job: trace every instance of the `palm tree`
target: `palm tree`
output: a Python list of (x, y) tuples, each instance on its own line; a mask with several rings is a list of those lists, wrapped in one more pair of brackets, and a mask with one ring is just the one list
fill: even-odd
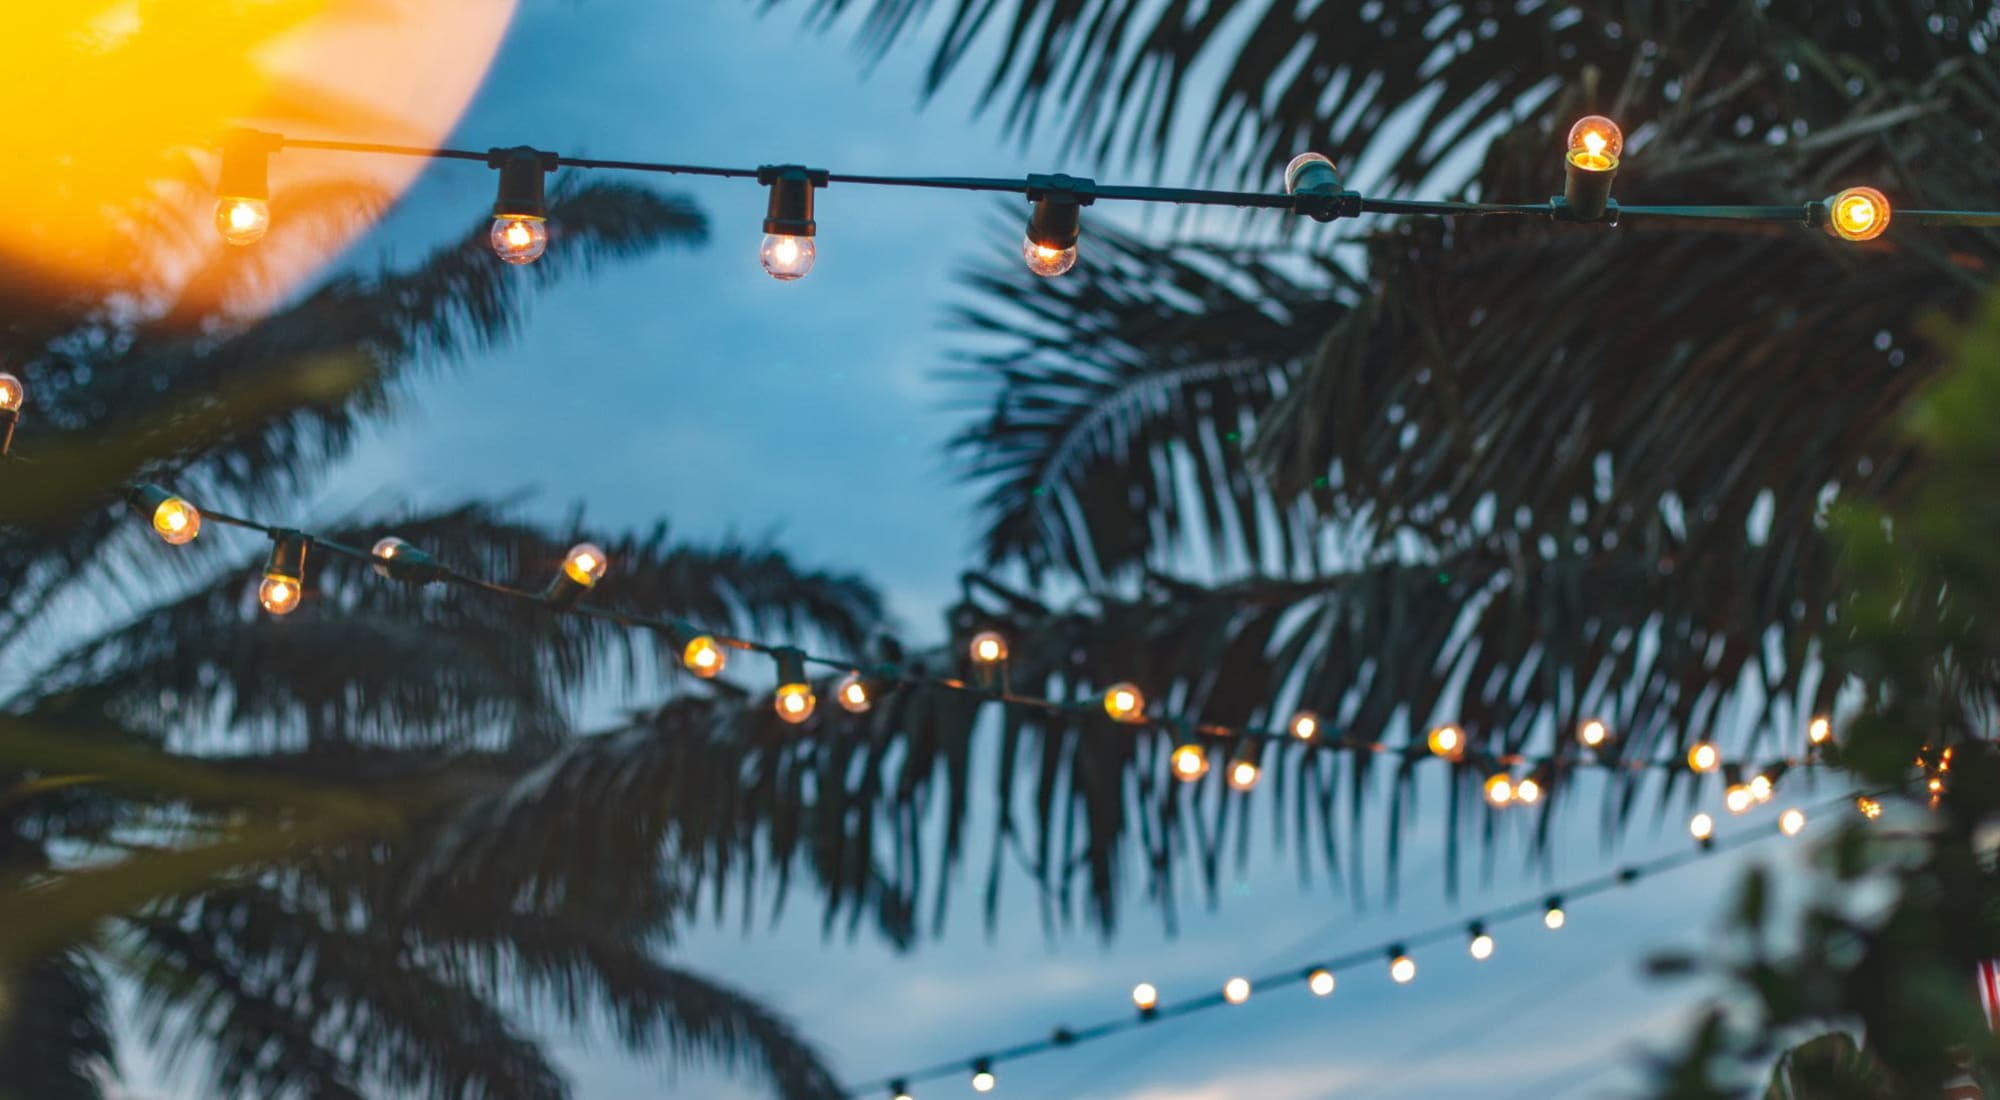
[[(358, 428), (395, 407), (403, 380), (512, 333), (532, 287), (623, 257), (704, 240), (705, 220), (687, 201), (619, 183), (558, 188), (550, 214), (563, 239), (526, 271), (497, 263), (478, 228), (407, 267), (341, 275), (259, 317), (233, 312), (220, 288), (254, 284), (256, 253), (227, 252), (170, 278), (143, 271), (60, 296), (9, 283), (8, 368), (23, 376), (34, 401), (0, 476), (0, 791), (0, 1053), (6, 1097), (97, 1100), (115, 1078), (114, 1040), (144, 1041), (201, 1069), (220, 1097), (356, 1097), (387, 1092), (456, 1097), (560, 1098), (570, 1090), (529, 1025), (613, 1019), (626, 1046), (738, 1067), (793, 1099), (838, 1095), (818, 1055), (782, 1020), (746, 996), (669, 961), (676, 929), (720, 879), (699, 857), (741, 858), (739, 837), (704, 834), (703, 788), (671, 785), (597, 839), (645, 845), (549, 874), (506, 857), (467, 861), (489, 802), (578, 751), (568, 701), (589, 685), (655, 686), (660, 655), (626, 631), (512, 602), (457, 598), (389, 584), (340, 559), (314, 563), (312, 602), (280, 622), (255, 612), (255, 548), (212, 534), (170, 551), (108, 498), (127, 480), (160, 481), (213, 508), (250, 513), (309, 487), (350, 449)], [(626, 608), (856, 646), (880, 616), (877, 595), (855, 577), (808, 571), (768, 546), (675, 544), (663, 528), (607, 542), (621, 572), (602, 591)], [(392, 531), (477, 574), (535, 584), (552, 572), (573, 531), (543, 528), (478, 501), (439, 511), (358, 516), (323, 534), (360, 546)], [(681, 748), (686, 774), (728, 786), (735, 746), (691, 741)], [(130, 982), (148, 1031), (114, 1037), (107, 987)], [(669, 709), (718, 705), (690, 695)]]

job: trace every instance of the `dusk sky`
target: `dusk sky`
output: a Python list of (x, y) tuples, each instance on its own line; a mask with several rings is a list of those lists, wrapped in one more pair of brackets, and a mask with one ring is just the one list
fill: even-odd
[[(819, 264), (802, 282), (778, 284), (756, 262), (765, 191), (745, 182), (663, 179), (660, 186), (695, 198), (711, 221), (710, 243), (612, 267), (537, 298), (521, 340), (415, 387), (399, 416), (326, 489), (325, 508), (526, 496), (523, 512), (552, 521), (581, 506), (589, 529), (618, 532), (666, 521), (681, 538), (770, 537), (807, 565), (859, 572), (883, 588), (904, 637), (935, 643), (959, 573), (974, 563), (972, 489), (953, 482), (941, 444), (962, 423), (961, 390), (935, 377), (953, 340), (942, 326), (958, 270), (1017, 260), (1018, 235), (995, 234), (997, 200), (961, 194), (835, 186), (819, 194)], [(1211, 991), (1232, 974), (1264, 972), (1384, 942), (1687, 844), (1684, 809), (1645, 818), (1612, 850), (1601, 841), (1594, 796), (1571, 798), (1552, 869), (1528, 868), (1521, 844), (1508, 844), (1455, 903), (1442, 895), (1441, 831), (1429, 822), (1407, 834), (1400, 899), (1384, 906), (1381, 814), (1357, 843), (1371, 870), (1366, 908), (1322, 874), (1301, 882), (1294, 849), (1277, 849), (1260, 804), (1257, 858), (1208, 905), (1196, 882), (1183, 883), (1178, 933), (1168, 936), (1156, 906), (1135, 894), (1111, 943), (1081, 928), (1045, 934), (1029, 880), (1012, 876), (996, 929), (981, 924), (985, 843), (972, 843), (945, 934), (900, 955), (870, 935), (822, 937), (816, 899), (797, 893), (781, 921), (696, 928), (674, 949), (680, 963), (765, 998), (826, 1052), (845, 1081), (869, 1080), (1121, 1014), (1134, 982), (1154, 981), (1168, 999)], [(1662, 986), (1640, 973), (1647, 953), (1709, 932), (1748, 860), (1797, 858), (1799, 842), (1775, 840), (1576, 906), (1560, 933), (1531, 919), (1498, 927), (1495, 958), (1475, 964), (1457, 940), (1419, 952), (1417, 981), (1397, 988), (1379, 967), (1342, 975), (1336, 995), (1320, 1002), (1298, 987), (1253, 996), (1248, 1004), (1001, 1068), (998, 1097), (1126, 1100), (1555, 1099), (1616, 1094), (1635, 1079), (1642, 1051), (1680, 1040), (1686, 1013), (1708, 987)], [(972, 110), (973, 78), (920, 107), (920, 76), (931, 38), (922, 34), (871, 69), (846, 30), (808, 32), (803, 1), (766, 12), (752, 0), (529, 0), (452, 143), (480, 148), (524, 143), (572, 154), (734, 165), (798, 162), (850, 171), (1018, 176), (1036, 170), (1130, 176), (1120, 167), (1059, 160), (1053, 140), (1025, 150)], [(492, 200), (492, 175), (474, 165), (437, 164), (357, 252), (358, 262), (415, 255), (464, 228)], [(758, 1082), (709, 1071), (673, 1072), (622, 1052), (609, 1034), (557, 1045), (586, 1100), (767, 1096)], [(975, 1095), (961, 1076), (914, 1090), (919, 1099)], [(1785, 799), (1720, 829), (1768, 829)], [(167, 1082), (137, 1095), (194, 1099), (199, 1088)]]

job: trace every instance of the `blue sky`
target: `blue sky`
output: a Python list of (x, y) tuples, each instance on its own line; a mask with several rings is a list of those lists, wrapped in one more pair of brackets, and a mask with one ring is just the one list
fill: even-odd
[[(591, 526), (614, 531), (666, 520), (681, 537), (771, 536), (808, 564), (859, 571), (882, 585), (906, 634), (930, 641), (972, 551), (971, 491), (952, 482), (940, 446), (959, 422), (952, 388), (932, 376), (950, 342), (940, 325), (955, 270), (1016, 256), (1018, 236), (994, 237), (993, 201), (969, 195), (836, 187), (820, 193), (819, 265), (803, 282), (777, 284), (756, 263), (764, 190), (738, 182), (672, 180), (711, 216), (710, 245), (612, 268), (538, 298), (522, 340), (417, 386), (398, 421), (380, 430), (329, 489), (329, 499), (436, 503), (530, 492), (527, 511), (555, 520), (580, 503)], [(1002, 1069), (999, 1097), (1155, 1100), (1600, 1096), (1632, 1084), (1635, 1052), (1676, 1039), (1695, 990), (1651, 984), (1638, 970), (1650, 948), (1702, 938), (1745, 859), (1731, 855), (1578, 907), (1560, 934), (1531, 921), (1499, 928), (1497, 956), (1478, 965), (1456, 945), (1421, 954), (1419, 980), (1399, 989), (1379, 973), (1354, 974), (1324, 1003), (1294, 987), (1231, 1009)], [(1412, 832), (1400, 904), (1362, 908), (1321, 878), (1302, 885), (1292, 852), (1264, 851), (1230, 880), (1212, 909), (1189, 887), (1177, 936), (1136, 896), (1114, 942), (1078, 931), (1046, 936), (1027, 881), (1011, 880), (997, 928), (985, 929), (976, 910), (983, 864), (964, 876), (947, 933), (900, 955), (870, 937), (823, 939), (813, 903), (798, 900), (775, 925), (695, 928), (676, 948), (681, 963), (766, 998), (827, 1051), (845, 1080), (868, 1079), (1120, 1013), (1135, 981), (1154, 981), (1169, 998), (1215, 989), (1223, 979), (1365, 946), (1472, 911), (1546, 893), (1543, 873), (1525, 874), (1517, 845), (1497, 856), (1492, 884), (1452, 903), (1441, 895), (1436, 829)], [(800, 162), (852, 171), (1010, 175), (1098, 168), (1003, 140), (996, 122), (973, 120), (966, 82), (919, 110), (920, 48), (906, 48), (870, 72), (845, 35), (804, 32), (800, 2), (763, 16), (750, 0), (528, 0), (453, 143), (478, 147), (524, 143), (572, 154), (730, 164)], [(698, 1068), (671, 1072), (602, 1038), (557, 1043), (584, 1100), (666, 1095), (759, 1097), (759, 1086)], [(491, 199), (491, 175), (472, 165), (435, 166), (363, 248), (409, 257), (459, 229)], [(1589, 795), (1574, 800), (1553, 877), (1586, 878), (1608, 865)], [(1631, 859), (1687, 844), (1679, 817), (1633, 834), (1616, 858)], [(917, 1090), (919, 1098), (974, 1096), (962, 1077)], [(1750, 858), (1795, 858), (1801, 847), (1773, 840)], [(1766, 828), (1777, 806), (1723, 828)]]

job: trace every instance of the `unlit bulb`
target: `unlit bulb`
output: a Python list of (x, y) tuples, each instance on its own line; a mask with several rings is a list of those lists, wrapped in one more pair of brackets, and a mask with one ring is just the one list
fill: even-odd
[(298, 607), (302, 593), (300, 579), (269, 572), (260, 584), (259, 601), (266, 611), (277, 616), (288, 615)]
[(701, 678), (710, 679), (720, 674), (726, 663), (726, 652), (712, 636), (702, 635), (690, 640), (684, 648), (682, 656), (684, 666), (691, 672)]
[(489, 239), (493, 252), (509, 264), (524, 265), (539, 259), (547, 249), (548, 233), (545, 219), (528, 215), (500, 215), (493, 219)]
[(201, 514), (197, 508), (180, 497), (169, 497), (156, 507), (152, 516), (152, 526), (162, 539), (172, 545), (183, 545), (194, 540), (198, 536), (201, 525)]
[(270, 225), (269, 203), (264, 199), (249, 197), (224, 197), (218, 200), (215, 211), (215, 224), (223, 239), (231, 245), (244, 246), (254, 243), (265, 236)]
[(1074, 267), (1078, 253), (1075, 245), (1060, 248), (1038, 243), (1031, 237), (1024, 239), (1023, 256), (1030, 271), (1041, 277), (1055, 277), (1066, 273)]
[(812, 237), (783, 234), (767, 234), (763, 239), (759, 258), (766, 272), (780, 281), (792, 281), (803, 277), (812, 270), (816, 257), (816, 247)]

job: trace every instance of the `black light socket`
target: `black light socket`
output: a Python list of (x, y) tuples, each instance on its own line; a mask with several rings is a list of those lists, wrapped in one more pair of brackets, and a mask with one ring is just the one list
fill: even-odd
[(560, 164), (557, 154), (542, 152), (527, 146), (489, 150), (488, 164), (499, 171), (499, 186), (492, 213), (497, 217), (547, 218), (545, 176)]
[(302, 580), (304, 576), (308, 539), (302, 532), (290, 531), (276, 531), (272, 533), (273, 545), (267, 564), (266, 574)]
[(782, 686), (807, 682), (804, 653), (795, 647), (777, 647), (770, 652), (777, 666), (778, 685)]
[(1075, 198), (1045, 197), (1035, 200), (1026, 236), (1038, 246), (1049, 249), (1064, 250), (1074, 247), (1080, 238), (1080, 217), (1081, 205)]
[(14, 431), (19, 419), (20, 410), (9, 408), (0, 408), (0, 457), (6, 456), (9, 452)]
[(265, 200), (269, 199), (268, 158), (278, 147), (278, 135), (250, 129), (234, 129), (224, 136), (216, 194), (220, 197)]
[(1607, 218), (1607, 212), (1611, 209), (1610, 194), (1616, 170), (1596, 171), (1583, 168), (1566, 158), (1565, 189), (1563, 197), (1565, 220), (1581, 222), (1615, 221), (1615, 217)]
[(826, 185), (826, 173), (792, 165), (759, 168), (758, 179), (770, 188), (764, 230), (767, 235), (810, 237), (815, 236), (814, 205), (814, 189)]

